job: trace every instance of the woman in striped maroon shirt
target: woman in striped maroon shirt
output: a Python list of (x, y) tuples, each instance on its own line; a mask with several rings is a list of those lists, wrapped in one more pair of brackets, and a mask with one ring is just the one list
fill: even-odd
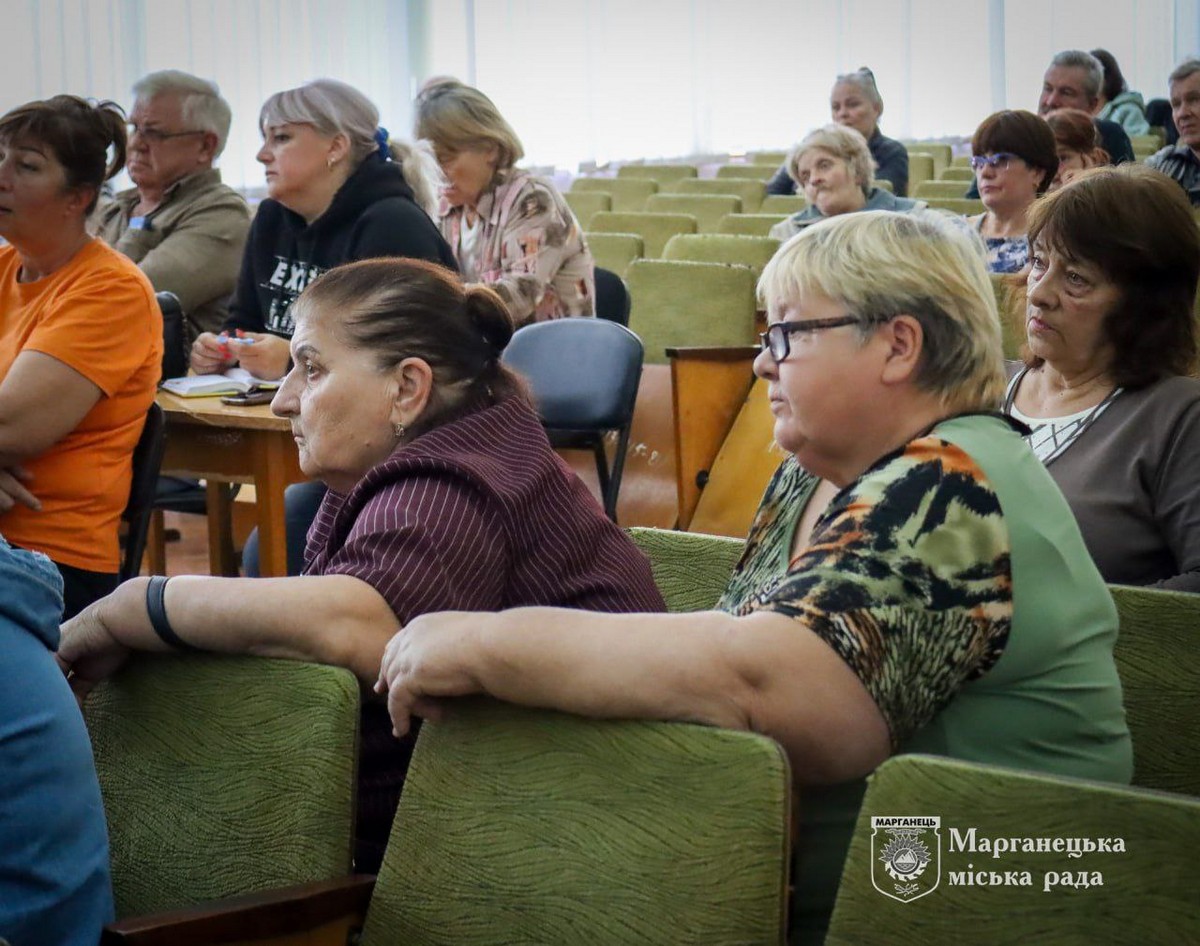
[[(339, 267), (316, 280), (298, 299), (291, 355), (294, 363), (271, 407), (291, 420), (304, 473), (325, 482), (330, 489), (309, 534), (304, 575), (280, 580), (194, 577), (134, 579), (63, 626), (59, 657), (81, 692), (116, 670), (130, 649), (162, 651), (183, 648), (280, 656), (345, 666), (369, 684), (377, 679), (384, 645), (408, 621), (427, 612), (500, 610), (527, 604), (612, 612), (663, 611), (664, 605), (645, 558), (605, 515), (580, 480), (551, 449), (523, 384), (499, 359), (514, 325), (501, 298), (486, 287), (465, 288), (454, 274), (429, 262), (380, 258)], [(358, 869), (374, 870), (386, 840), (411, 746), (396, 746), (383, 702), (365, 700), (360, 779)]]

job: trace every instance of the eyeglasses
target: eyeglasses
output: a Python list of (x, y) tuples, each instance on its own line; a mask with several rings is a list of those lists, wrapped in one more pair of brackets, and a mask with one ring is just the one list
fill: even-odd
[(794, 333), (810, 333), (820, 330), (859, 324), (875, 324), (887, 320), (875, 319), (866, 320), (854, 315), (831, 318), (777, 322), (770, 325), (766, 332), (759, 334), (761, 349), (770, 353), (773, 360), (778, 363), (784, 361), (790, 354), (790, 335)]
[(159, 144), (166, 140), (186, 136), (207, 134), (202, 130), (196, 130), (176, 132), (165, 132), (156, 128), (146, 128), (133, 123), (127, 123), (128, 137), (131, 138), (135, 135), (140, 135), (142, 139), (151, 144)]
[(973, 156), (970, 160), (970, 165), (976, 172), (987, 166), (999, 171), (1004, 171), (1008, 169), (1012, 161), (1020, 158), (1016, 155), (1002, 152), (989, 155)]

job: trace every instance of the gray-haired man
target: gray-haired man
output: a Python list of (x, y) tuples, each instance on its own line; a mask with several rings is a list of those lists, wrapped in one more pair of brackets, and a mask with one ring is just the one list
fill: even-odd
[(1146, 163), (1176, 180), (1187, 192), (1193, 206), (1200, 207), (1200, 57), (1184, 60), (1169, 76), (1169, 92), (1173, 119), (1179, 132), (1179, 139), (1176, 145), (1164, 148), (1147, 159)]

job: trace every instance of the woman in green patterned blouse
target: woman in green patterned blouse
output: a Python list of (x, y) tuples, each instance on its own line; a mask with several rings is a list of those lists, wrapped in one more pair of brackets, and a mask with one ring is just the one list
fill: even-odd
[(509, 701), (596, 716), (690, 720), (766, 733), (784, 745), (803, 796), (796, 922), (815, 936), (827, 919), (866, 775), (892, 753), (920, 751), (1055, 773), (1127, 782), (1131, 774), (1130, 744), (1112, 652), (1118, 616), (1060, 492), (1009, 421), (993, 412), (1004, 390), (999, 323), (980, 248), (973, 236), (936, 215), (863, 212), (816, 223), (785, 244), (764, 272), (758, 289), (771, 321), (754, 371), (768, 382), (777, 442), (790, 453), (767, 489), (743, 556), (716, 611), (682, 615), (591, 615), (552, 609), (518, 609), (491, 615), (435, 614), (413, 620), (387, 647), (380, 679), (398, 733), (446, 697), (483, 692)]

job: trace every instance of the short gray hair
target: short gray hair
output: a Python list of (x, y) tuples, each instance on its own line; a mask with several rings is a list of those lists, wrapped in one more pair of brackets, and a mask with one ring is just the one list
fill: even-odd
[[(381, 153), (378, 138), (380, 115), (378, 109), (362, 92), (346, 83), (331, 78), (320, 78), (295, 88), (278, 92), (269, 97), (260, 110), (259, 129), (286, 124), (308, 124), (323, 136), (345, 135), (349, 142), (351, 160), (356, 168), (373, 155)], [(440, 171), (429, 149), (388, 137), (387, 154), (400, 164), (405, 181), (413, 191), (416, 202), (432, 215), (436, 212), (438, 186), (441, 179)]]
[(821, 149), (846, 162), (856, 182), (868, 193), (874, 182), (874, 163), (865, 139), (856, 129), (832, 123), (808, 133), (793, 150), (787, 161), (787, 169), (790, 176), (799, 184), (799, 160), (810, 150)]
[(182, 119), (191, 129), (214, 134), (217, 138), (214, 159), (221, 154), (225, 146), (231, 124), (231, 110), (227, 101), (221, 96), (217, 84), (179, 70), (163, 70), (146, 75), (131, 87), (136, 100), (148, 100), (163, 94), (174, 94), (180, 97)]
[(1188, 78), (1192, 75), (1200, 72), (1200, 58), (1191, 57), (1184, 60), (1172, 71), (1168, 78), (1169, 84), (1179, 82)]
[(841, 82), (855, 86), (873, 105), (882, 110), (883, 106), (883, 101), (877, 87), (873, 72), (864, 66), (853, 72), (838, 75), (835, 80), (835, 86)]
[(1088, 52), (1081, 50), (1068, 50), (1057, 53), (1051, 60), (1050, 67), (1071, 68), (1077, 68), (1084, 71), (1084, 91), (1090, 100), (1094, 101), (1099, 98), (1103, 86), (1104, 74), (1104, 67), (1100, 60)]

